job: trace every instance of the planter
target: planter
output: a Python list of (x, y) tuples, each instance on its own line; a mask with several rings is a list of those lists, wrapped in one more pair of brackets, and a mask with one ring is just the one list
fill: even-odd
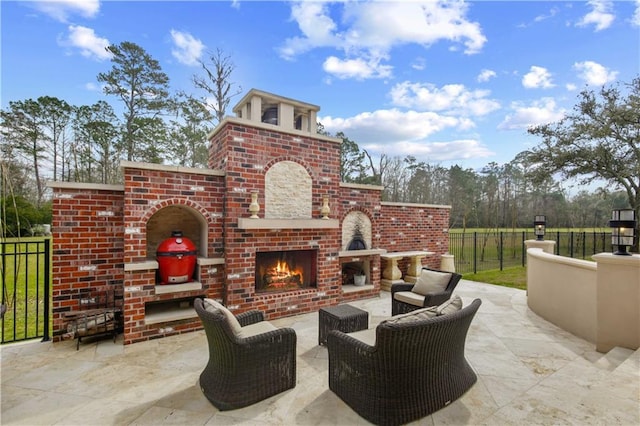
[(362, 286), (365, 284), (366, 280), (366, 275), (354, 275), (354, 284), (357, 286)]

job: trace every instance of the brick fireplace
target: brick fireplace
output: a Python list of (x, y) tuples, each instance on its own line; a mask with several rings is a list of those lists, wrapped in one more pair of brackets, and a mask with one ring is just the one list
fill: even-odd
[[(53, 189), (54, 285), (54, 335), (62, 336), (64, 312), (77, 308), (78, 300), (89, 292), (115, 287), (124, 313), (124, 340), (126, 344), (202, 328), (191, 304), (196, 296), (219, 299), (235, 313), (259, 308), (269, 319), (316, 311), (322, 307), (378, 295), (383, 261), (380, 255), (387, 251), (428, 250), (435, 254), (425, 259), (427, 265), (438, 268), (441, 254), (447, 253), (449, 206), (422, 205), (381, 202), (381, 187), (340, 183), (340, 140), (316, 133), (316, 117), (320, 107), (253, 89), (234, 108), (235, 117), (227, 117), (210, 133), (209, 168), (199, 169), (122, 161), (124, 180), (123, 186), (52, 182), (49, 186)], [(158, 245), (178, 229), (198, 247), (195, 273), (185, 284), (160, 284), (156, 254)], [(367, 275), (365, 286), (353, 286), (355, 273)]]

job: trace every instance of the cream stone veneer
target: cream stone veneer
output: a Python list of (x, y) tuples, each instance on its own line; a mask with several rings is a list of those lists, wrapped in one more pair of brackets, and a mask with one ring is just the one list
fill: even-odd
[(372, 227), (370, 219), (365, 213), (358, 211), (353, 211), (346, 215), (343, 221), (342, 228), (342, 250), (344, 251), (348, 250), (348, 246), (358, 228), (362, 238), (365, 242), (367, 250), (372, 248)]
[(297, 163), (292, 161), (282, 161), (275, 164), (266, 172), (265, 179), (265, 219), (310, 219), (312, 216), (312, 180), (307, 171), (304, 167)]
[(598, 352), (606, 352), (617, 346), (635, 350), (640, 347), (640, 255), (626, 256), (615, 256), (609, 253), (603, 253), (592, 256), (596, 262), (569, 258), (547, 253), (540, 248), (528, 248), (527, 253), (527, 299), (529, 308), (548, 321), (569, 332), (595, 344)]

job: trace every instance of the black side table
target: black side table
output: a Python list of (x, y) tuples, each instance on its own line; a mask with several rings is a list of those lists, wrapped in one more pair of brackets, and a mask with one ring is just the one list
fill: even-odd
[(329, 331), (334, 330), (338, 330), (346, 333), (363, 330), (368, 328), (368, 312), (347, 304), (343, 304), (319, 309), (319, 337), (318, 339), (319, 345), (325, 345)]

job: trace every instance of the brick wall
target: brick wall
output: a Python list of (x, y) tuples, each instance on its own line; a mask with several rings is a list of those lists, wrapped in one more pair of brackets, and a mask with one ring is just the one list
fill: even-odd
[[(380, 288), (380, 276), (384, 263), (375, 249), (394, 251), (428, 250), (436, 253), (424, 261), (431, 267), (439, 267), (440, 255), (447, 252), (449, 207), (380, 202), (382, 187), (340, 183), (340, 141), (329, 137), (293, 131), (277, 131), (265, 124), (227, 118), (211, 135), (210, 170), (123, 162), (124, 186), (52, 183), (53, 192), (54, 335), (59, 339), (64, 329), (63, 313), (77, 307), (83, 293), (109, 288), (117, 289), (124, 316), (124, 344), (200, 329), (198, 316), (164, 321), (150, 320), (149, 312), (159, 306), (170, 306), (199, 297), (219, 298), (235, 313), (256, 309), (264, 311), (268, 319), (316, 311), (322, 307), (378, 295)], [(255, 293), (255, 260), (257, 252), (317, 249), (317, 286), (283, 293)], [(277, 163), (278, 182), (287, 182), (286, 175), (291, 168), (297, 176), (307, 173), (311, 186), (291, 193), (291, 209), (299, 209), (299, 203), (306, 202), (304, 215), (313, 226), (250, 227), (238, 223), (248, 218), (252, 192), (257, 192), (261, 210), (258, 215), (264, 220), (267, 173)], [(198, 246), (197, 286), (161, 291), (157, 277), (156, 247), (177, 227)], [(374, 254), (344, 253), (340, 222), (354, 210), (366, 215), (371, 221), (371, 243)], [(355, 261), (367, 262), (370, 286), (343, 291), (342, 265)], [(322, 221), (321, 208), (324, 196), (329, 197), (330, 221)], [(280, 197), (278, 211), (288, 208)], [(283, 217), (298, 218), (295, 210), (292, 215), (282, 213)]]
[[(448, 253), (448, 230), (450, 207), (438, 205), (421, 205), (417, 204), (382, 202), (378, 224), (381, 237), (380, 240), (381, 248), (385, 248), (389, 252), (412, 251), (416, 250), (434, 252), (434, 254), (423, 259), (423, 264), (436, 269), (440, 267), (441, 255)], [(405, 273), (408, 260), (399, 262), (399, 268)]]
[(124, 274), (123, 265), (124, 247), (122, 236), (124, 227), (123, 214), (123, 190), (122, 186), (81, 184), (56, 182), (49, 184), (53, 189), (52, 209), (54, 213), (52, 223), (53, 250), (52, 257), (53, 287), (52, 294), (53, 330), (54, 340), (59, 340), (61, 335), (65, 331), (64, 312), (80, 309), (80, 299), (109, 289), (114, 291), (117, 304), (121, 306)]

